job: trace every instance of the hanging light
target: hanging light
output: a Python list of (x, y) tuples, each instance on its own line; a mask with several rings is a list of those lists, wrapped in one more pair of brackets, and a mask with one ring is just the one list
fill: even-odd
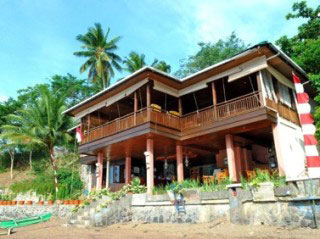
[(185, 160), (185, 166), (188, 167), (189, 165), (188, 155), (186, 155)]
[(168, 163), (166, 158), (164, 165), (164, 169), (167, 170), (168, 168)]

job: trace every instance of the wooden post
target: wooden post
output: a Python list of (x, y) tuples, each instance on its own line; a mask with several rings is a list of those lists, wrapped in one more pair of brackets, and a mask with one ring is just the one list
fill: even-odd
[(151, 119), (151, 87), (150, 83), (147, 84), (146, 95), (146, 99), (147, 103), (146, 101), (147, 107), (147, 117), (149, 122)]
[(263, 88), (264, 88), (263, 84), (263, 80), (262, 76), (261, 71), (259, 71), (256, 76), (258, 89), (259, 93), (259, 97), (261, 106), (265, 106), (266, 104), (266, 100), (264, 96), (264, 92)]
[(183, 157), (183, 152), (182, 147), (181, 145), (177, 145), (176, 148), (176, 155), (177, 159), (176, 157), (177, 163), (177, 178), (178, 182), (182, 182), (184, 179)]
[(147, 139), (146, 143), (146, 147), (147, 149), (145, 153), (146, 160), (147, 178), (147, 192), (148, 194), (152, 194), (152, 192), (154, 185), (154, 144), (153, 139)]
[(130, 156), (126, 156), (125, 161), (125, 184), (129, 184), (131, 180), (131, 158)]
[(179, 115), (181, 117), (183, 113), (182, 105), (182, 101), (180, 96), (178, 99), (178, 103)]
[(237, 170), (236, 168), (235, 155), (233, 141), (233, 136), (230, 134), (229, 134), (225, 136), (226, 144), (226, 148), (228, 161), (228, 165), (229, 175), (230, 178), (233, 182), (237, 182), (238, 180), (236, 170)]
[(138, 104), (137, 92), (135, 90), (134, 95), (134, 125), (138, 124), (137, 123), (137, 118)]
[(217, 97), (216, 93), (215, 82), (213, 81), (211, 85), (212, 85), (212, 97), (213, 101), (214, 113), (214, 119), (217, 119), (218, 118), (217, 111), (217, 105), (216, 107), (217, 103)]
[(103, 160), (104, 156), (103, 152), (99, 152), (98, 155), (97, 162), (98, 160), (97, 164), (98, 168), (97, 179), (97, 184), (96, 186), (97, 190), (101, 190), (102, 188), (103, 171)]

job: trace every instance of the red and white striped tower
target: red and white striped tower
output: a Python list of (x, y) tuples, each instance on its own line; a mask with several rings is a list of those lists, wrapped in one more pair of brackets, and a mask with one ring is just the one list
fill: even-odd
[(308, 172), (308, 176), (311, 178), (320, 178), (320, 160), (319, 153), (317, 149), (317, 145), (318, 143), (315, 137), (316, 128), (313, 123), (315, 123), (311, 114), (311, 107), (309, 103), (309, 98), (308, 94), (304, 92), (304, 88), (299, 78), (293, 72), (293, 80), (297, 94), (297, 103), (298, 103), (297, 107), (299, 115), (303, 133), (306, 158), (306, 164)]

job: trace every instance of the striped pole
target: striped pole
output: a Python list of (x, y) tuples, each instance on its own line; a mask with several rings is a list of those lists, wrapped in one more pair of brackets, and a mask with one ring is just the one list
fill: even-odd
[(308, 94), (304, 92), (304, 88), (299, 78), (292, 72), (296, 93), (297, 93), (297, 104), (298, 102), (297, 108), (300, 119), (303, 134), (304, 138), (305, 153), (306, 157), (306, 163), (308, 174), (310, 178), (320, 178), (320, 160), (319, 153), (317, 149), (317, 145), (318, 143), (315, 137), (316, 128), (313, 123), (315, 123), (311, 114), (311, 108), (309, 102), (309, 98)]

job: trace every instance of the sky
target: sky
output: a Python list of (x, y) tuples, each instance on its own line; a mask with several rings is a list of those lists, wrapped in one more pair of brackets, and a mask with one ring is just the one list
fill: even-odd
[[(86, 73), (80, 74), (79, 69), (84, 60), (73, 55), (81, 46), (75, 37), (79, 34), (85, 34), (88, 28), (96, 22), (101, 23), (104, 29), (110, 28), (110, 38), (121, 36), (118, 54), (123, 58), (133, 50), (146, 55), (147, 63), (151, 63), (154, 58), (164, 60), (172, 66), (172, 72), (178, 70), (180, 60), (199, 51), (198, 42), (212, 42), (228, 37), (233, 31), (248, 44), (254, 44), (265, 40), (273, 42), (283, 35), (291, 36), (297, 33), (297, 28), (304, 20), (286, 20), (285, 15), (291, 11), (292, 4), (297, 0), (133, 0), (0, 0), (0, 101), (4, 101), (9, 97), (16, 97), (17, 90), (40, 83), (48, 82), (49, 78), (56, 74), (64, 75), (69, 73), (81, 78), (86, 78)], [(308, 4), (313, 7), (318, 5), (320, 0), (307, 0)], [(116, 77), (124, 76), (119, 73)]]

